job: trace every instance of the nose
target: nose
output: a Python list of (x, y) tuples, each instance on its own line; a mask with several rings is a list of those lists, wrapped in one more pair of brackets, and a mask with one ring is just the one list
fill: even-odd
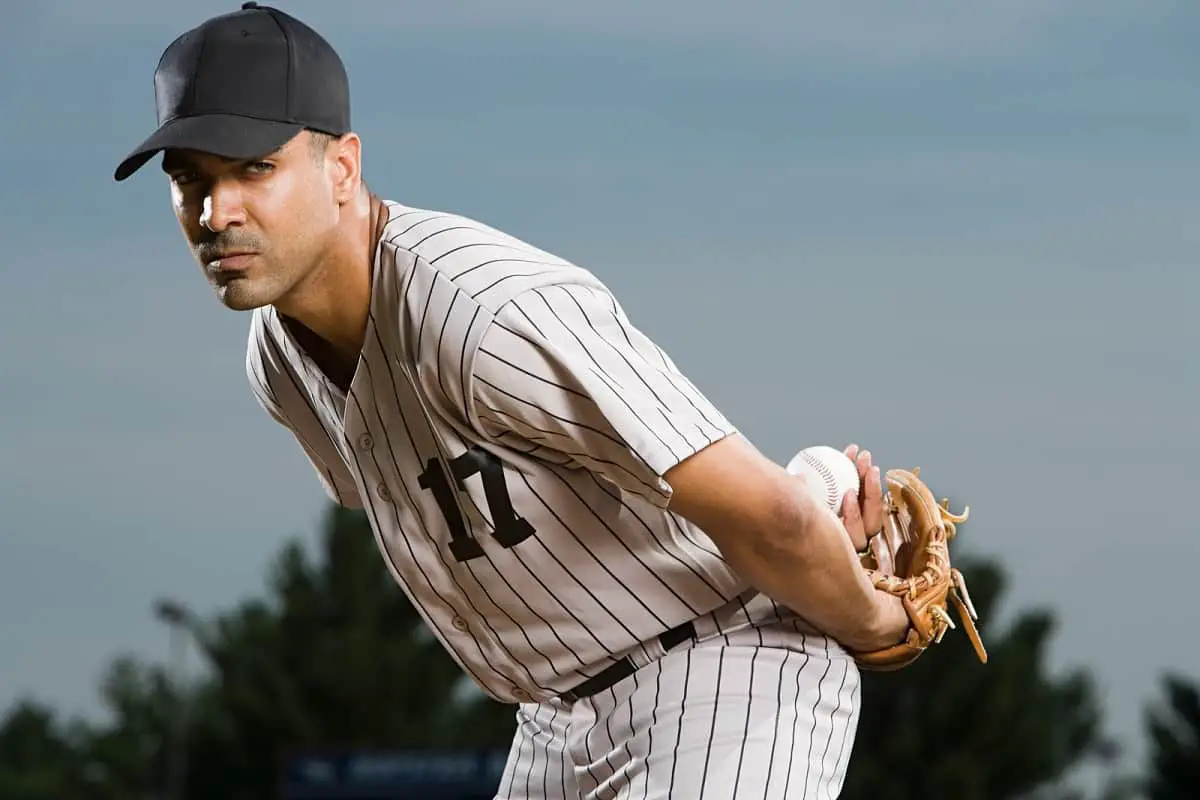
[(204, 200), (200, 221), (202, 226), (213, 232), (220, 232), (231, 226), (241, 224), (244, 220), (244, 211), (239, 189), (233, 182), (214, 181)]

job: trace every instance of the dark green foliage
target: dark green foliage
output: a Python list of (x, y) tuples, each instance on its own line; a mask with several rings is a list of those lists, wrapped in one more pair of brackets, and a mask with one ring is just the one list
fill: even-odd
[(1166, 702), (1147, 711), (1147, 726), (1150, 742), (1150, 773), (1147, 783), (1147, 795), (1150, 800), (1192, 800), (1200, 795), (1200, 686), (1178, 675), (1172, 674), (1163, 677), (1163, 687)]
[(862, 722), (843, 797), (848, 799), (886, 797), (890, 800), (943, 797), (958, 800), (997, 800), (1024, 797), (1037, 788), (1053, 783), (1084, 758), (1108, 754), (1109, 746), (1100, 736), (1101, 714), (1091, 681), (1085, 671), (1054, 678), (1047, 674), (1044, 658), (1054, 624), (1049, 613), (1025, 612), (1005, 631), (986, 623), (997, 616), (1004, 576), (995, 565), (974, 562), (963, 569), (981, 620), (980, 628), (989, 652), (989, 664), (980, 664), (962, 630), (953, 630), (911, 667), (893, 673), (864, 673)]
[[(247, 600), (210, 620), (192, 620), (189, 627), (207, 662), (207, 673), (179, 695), (163, 668), (118, 658), (103, 677), (102, 692), (111, 720), (89, 726), (61, 724), (50, 710), (34, 703), (14, 706), (0, 729), (0, 800), (141, 800), (161, 796), (167, 783), (172, 725), (181, 709), (186, 711), (186, 775), (188, 800), (257, 800), (274, 797), (280, 762), (292, 749), (310, 746), (433, 747), (445, 745), (507, 748), (514, 726), (513, 710), (465, 690), (462, 672), (429, 634), (418, 614), (389, 574), (363, 515), (335, 508), (328, 513), (316, 553), (289, 544), (274, 563), (264, 598)], [(994, 565), (977, 561), (966, 570), (992, 660), (987, 666), (978, 665), (964, 635), (956, 630), (908, 671), (865, 675), (863, 716), (843, 799), (952, 798), (956, 800), (1083, 800), (1063, 780), (1077, 765), (1112, 753), (1100, 734), (1100, 708), (1086, 672), (1048, 675), (1044, 658), (1054, 627), (1048, 612), (1027, 610), (1005, 631), (992, 625), (1003, 589), (1002, 572)], [(1173, 680), (1167, 684), (1170, 710), (1153, 717), (1155, 800), (1194, 796), (1200, 711), (1194, 687)], [(1133, 797), (1115, 784), (1106, 798)]]

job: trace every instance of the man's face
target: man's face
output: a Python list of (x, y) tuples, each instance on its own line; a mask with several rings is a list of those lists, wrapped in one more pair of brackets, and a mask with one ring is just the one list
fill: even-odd
[(334, 195), (334, 169), (318, 151), (306, 130), (273, 153), (246, 160), (232, 160), (197, 151), (169, 150), (164, 154), (162, 169), (169, 175), (173, 208), (192, 250), (221, 301), (231, 309), (246, 310), (278, 302), (318, 266), (337, 224), (340, 209)]

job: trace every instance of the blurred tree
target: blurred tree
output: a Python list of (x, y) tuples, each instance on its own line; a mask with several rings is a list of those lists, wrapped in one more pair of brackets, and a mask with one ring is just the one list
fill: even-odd
[(1149, 735), (1149, 774), (1147, 778), (1147, 797), (1151, 800), (1186, 800), (1200, 796), (1200, 686), (1178, 675), (1168, 674), (1162, 680), (1166, 703), (1147, 710), (1147, 728)]
[(286, 546), (272, 570), (267, 599), (247, 602), (209, 624), (194, 622), (195, 636), (215, 668), (215, 680), (199, 687), (190, 707), (189, 762), (204, 767), (188, 771), (189, 798), (236, 800), (272, 796), (282, 759), (294, 748), (317, 746), (429, 747), (448, 746), (508, 746), (515, 724), (513, 709), (462, 690), (462, 671), (426, 629), (424, 622), (390, 575), (363, 513), (334, 507), (328, 512), (317, 558), (311, 558), (298, 543)]
[[(332, 746), (408, 747), (469, 746), (508, 747), (514, 726), (513, 709), (490, 701), (468, 688), (459, 668), (426, 630), (423, 621), (391, 577), (363, 513), (331, 507), (314, 552), (294, 543), (285, 548), (272, 567), (264, 597), (246, 601), (209, 621), (187, 616), (185, 622), (210, 663), (210, 672), (179, 695), (163, 669), (119, 658), (104, 677), (103, 691), (111, 722), (90, 730), (63, 731), (44, 708), (23, 707), (13, 713), (0, 733), (0, 799), (35, 800), (52, 797), (143, 800), (163, 794), (173, 715), (186, 708), (187, 800), (248, 800), (274, 796), (281, 760), (294, 748)], [(1111, 752), (1099, 732), (1099, 713), (1091, 683), (1081, 671), (1052, 679), (1042, 662), (1053, 625), (1046, 612), (1025, 612), (1005, 631), (989, 629), (1003, 588), (1000, 568), (980, 561), (965, 569), (983, 623), (991, 663), (979, 666), (962, 631), (956, 631), (914, 666), (898, 673), (864, 675), (864, 712), (843, 798), (953, 798), (957, 800), (1080, 797), (1060, 788), (1063, 777), (1088, 758)]]
[(156, 665), (146, 665), (129, 656), (121, 656), (110, 665), (101, 681), (101, 695), (111, 724), (94, 726), (81, 740), (85, 757), (96, 772), (93, 778), (92, 795), (111, 799), (157, 797), (165, 784), (168, 737), (171, 726), (171, 715), (177, 703), (177, 687), (172, 686), (163, 669)]
[(996, 615), (1004, 581), (999, 566), (979, 561), (965, 562), (959, 560), (981, 620), (980, 629), (989, 652), (989, 664), (980, 665), (963, 631), (954, 630), (912, 666), (899, 672), (863, 674), (863, 707), (858, 736), (842, 797), (846, 800), (862, 798), (953, 798), (957, 800), (1000, 800), (1031, 797), (1062, 798), (1073, 796), (1059, 784), (1073, 768), (1092, 758), (1111, 759), (1115, 747), (1100, 736), (1100, 711), (1091, 681), (1082, 670), (1055, 679), (1047, 674), (1043, 657), (1054, 625), (1050, 613), (1030, 610), (1018, 616), (1007, 631), (986, 626)]
[(12, 706), (0, 725), (0, 797), (15, 800), (50, 800), (77, 795), (84, 773), (77, 731), (67, 730), (59, 724), (53, 711), (37, 702), (23, 701)]
[(98, 725), (76, 720), (63, 724), (56, 721), (52, 712), (40, 705), (28, 702), (17, 704), (9, 713), (0, 729), (0, 798), (7, 800), (77, 799), (82, 800), (140, 800), (158, 796), (164, 760), (164, 740), (173, 692), (160, 669), (143, 666), (128, 658), (119, 658), (109, 667), (101, 681), (102, 700), (112, 722)]

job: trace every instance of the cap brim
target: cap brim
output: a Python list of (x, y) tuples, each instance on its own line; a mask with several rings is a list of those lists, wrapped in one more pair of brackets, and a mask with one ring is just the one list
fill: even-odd
[(300, 124), (264, 120), (229, 114), (210, 114), (210, 115), (176, 118), (164, 124), (121, 162), (114, 174), (115, 181), (123, 181), (137, 171), (157, 153), (166, 149), (191, 149), (227, 158), (250, 158), (268, 154), (276, 150), (302, 131), (304, 126)]

